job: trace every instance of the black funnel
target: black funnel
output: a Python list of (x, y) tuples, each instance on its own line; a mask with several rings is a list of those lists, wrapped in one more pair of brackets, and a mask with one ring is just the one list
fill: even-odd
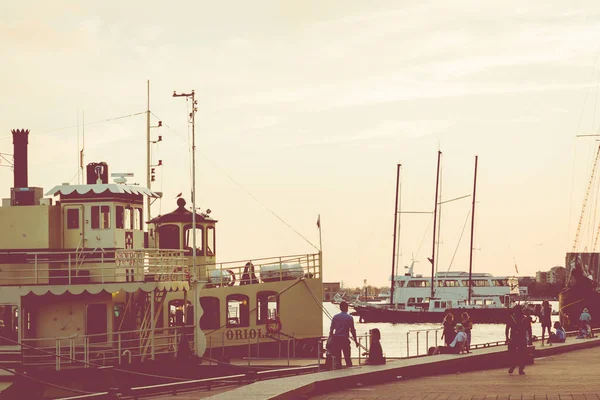
[(29, 129), (15, 129), (11, 131), (13, 135), (13, 144), (14, 148), (13, 152), (14, 162), (14, 188), (24, 188), (28, 187), (28, 141)]

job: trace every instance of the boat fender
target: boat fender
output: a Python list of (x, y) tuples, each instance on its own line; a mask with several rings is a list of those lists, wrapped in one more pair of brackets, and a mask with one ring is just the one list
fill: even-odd
[(276, 334), (280, 332), (282, 327), (282, 324), (279, 317), (277, 316), (273, 319), (271, 319), (267, 320), (266, 328), (267, 332), (267, 334)]
[(232, 270), (228, 270), (228, 274), (229, 273), (231, 277), (231, 281), (228, 284), (228, 286), (233, 286), (235, 284), (236, 278), (235, 274)]

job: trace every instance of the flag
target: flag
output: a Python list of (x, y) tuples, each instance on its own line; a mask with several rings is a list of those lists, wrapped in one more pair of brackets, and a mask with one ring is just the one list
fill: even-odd
[(316, 223), (318, 228), (320, 229), (321, 225), (320, 224), (320, 215), (319, 213), (318, 218)]
[(517, 275), (519, 273), (516, 262), (515, 264), (515, 268)]

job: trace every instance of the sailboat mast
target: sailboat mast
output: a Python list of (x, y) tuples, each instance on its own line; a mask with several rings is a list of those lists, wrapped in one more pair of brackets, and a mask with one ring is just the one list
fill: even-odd
[(434, 296), (434, 287), (435, 265), (435, 259), (436, 237), (436, 232), (438, 201), (439, 178), (440, 172), (440, 166), (441, 156), (442, 152), (438, 150), (437, 168), (435, 197), (434, 208), (433, 233), (432, 256), (430, 260), (432, 265), (431, 280), (431, 298), (435, 297)]
[(394, 291), (396, 260), (396, 255), (397, 247), (396, 249), (397, 223), (398, 218), (399, 210), (398, 212), (399, 192), (400, 178), (401, 164), (397, 164), (397, 173), (396, 192), (395, 197), (394, 220), (393, 247), (392, 266), (391, 284), (390, 293), (390, 305), (393, 305), (394, 301)]
[(468, 303), (470, 306), (471, 302), (472, 280), (473, 249), (474, 235), (475, 204), (476, 206), (476, 189), (477, 173), (478, 157), (476, 154), (475, 159), (474, 180), (472, 201), (471, 226), (470, 254), (469, 274), (468, 287)]

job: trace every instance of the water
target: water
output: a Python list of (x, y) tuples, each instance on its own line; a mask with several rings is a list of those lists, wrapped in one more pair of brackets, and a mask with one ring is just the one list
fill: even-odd
[[(363, 336), (361, 343), (366, 344), (366, 336), (370, 329), (377, 328), (381, 331), (381, 344), (387, 357), (400, 357), (413, 356), (419, 354), (426, 354), (427, 348), (436, 345), (435, 339), (437, 335), (437, 345), (443, 345), (443, 340), (440, 339), (442, 332), (442, 321), (438, 323), (401, 324), (383, 323), (358, 323), (358, 317), (354, 315), (355, 326), (358, 336)], [(505, 324), (479, 324), (473, 320), (472, 339), (471, 344), (480, 344), (505, 340)], [(332, 316), (339, 312), (339, 307), (332, 303), (323, 303), (324, 307)], [(324, 312), (323, 321), (324, 336), (328, 336), (331, 320)], [(533, 324), (533, 336), (541, 336), (541, 325), (539, 321)], [(353, 343), (352, 348), (352, 356), (358, 358), (359, 352)], [(558, 310), (558, 302), (550, 301), (553, 310)], [(552, 315), (552, 322), (558, 321), (558, 316)], [(431, 332), (426, 333), (427, 329)]]

